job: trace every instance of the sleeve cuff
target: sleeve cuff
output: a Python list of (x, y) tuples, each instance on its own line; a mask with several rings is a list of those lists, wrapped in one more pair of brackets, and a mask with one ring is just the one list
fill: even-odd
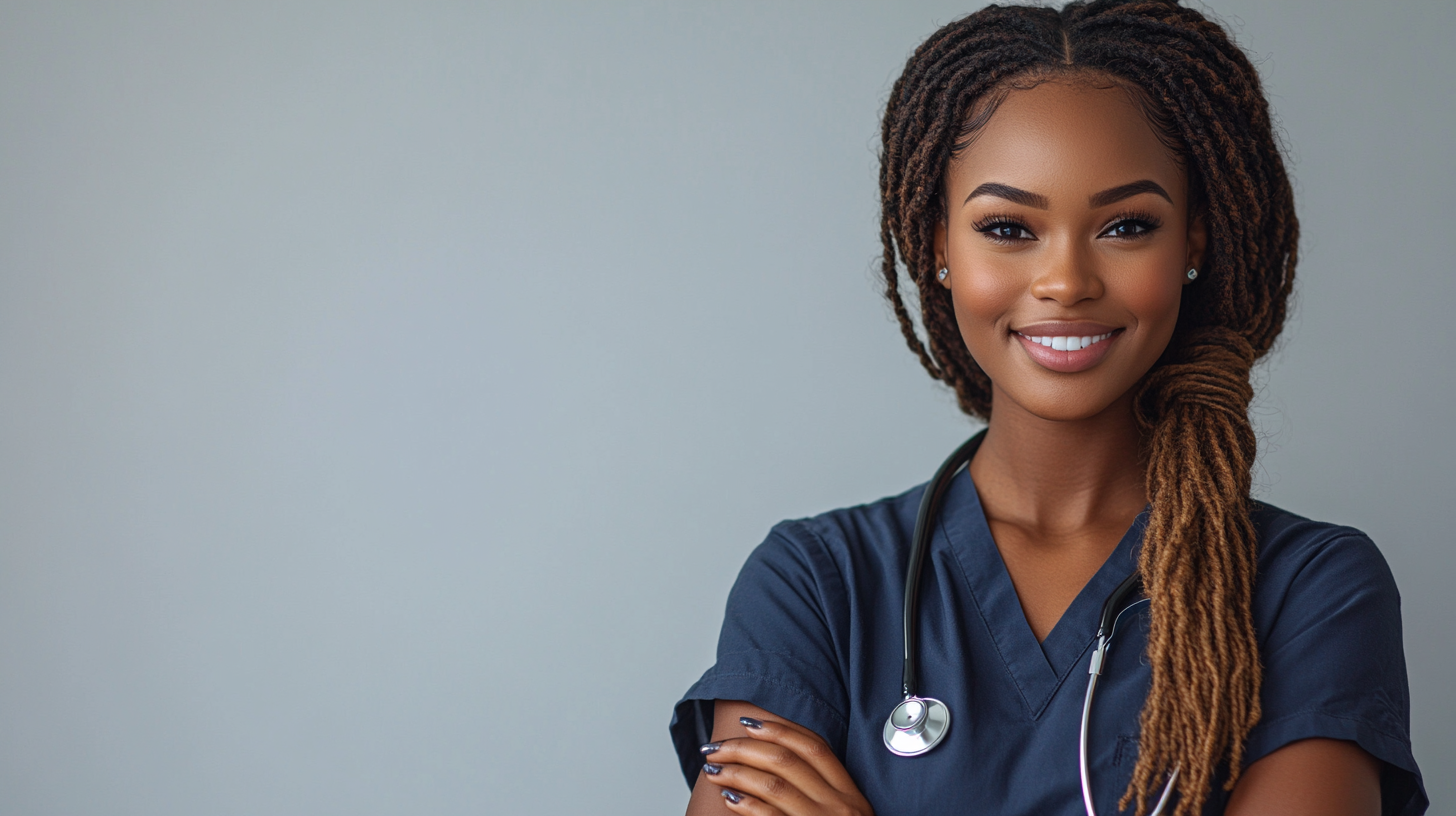
[(670, 732), (686, 782), (692, 788), (704, 763), (698, 747), (711, 738), (714, 700), (742, 700), (809, 729), (823, 737), (842, 760), (847, 733), (847, 722), (843, 714), (805, 679), (802, 666), (788, 656), (754, 652), (730, 656), (733, 660), (722, 660), (693, 685), (675, 707)]

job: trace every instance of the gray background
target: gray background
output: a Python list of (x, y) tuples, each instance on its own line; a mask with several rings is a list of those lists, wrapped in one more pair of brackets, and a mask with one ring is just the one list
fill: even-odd
[[(970, 427), (908, 354), (875, 290), (877, 114), (906, 55), (934, 29), (974, 3), (285, 4), (4, 2), (0, 7), (0, 812), (11, 814), (675, 813), (687, 799), (665, 732), (672, 702), (711, 663), (724, 597), (739, 565), (773, 522), (898, 492), (924, 479)], [(1456, 705), (1452, 698), (1456, 563), (1446, 522), (1456, 478), (1450, 322), (1456, 300), (1452, 141), (1455, 3), (1220, 0), (1211, 4), (1259, 61), (1291, 153), (1305, 233), (1298, 308), (1278, 355), (1259, 373), (1260, 496), (1302, 514), (1363, 527), (1382, 547), (1403, 589), (1415, 746), (1439, 813), (1456, 797)]]

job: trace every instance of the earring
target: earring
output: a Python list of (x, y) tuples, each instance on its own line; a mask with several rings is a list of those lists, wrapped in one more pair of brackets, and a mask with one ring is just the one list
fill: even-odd
[(1187, 278), (1191, 281), (1197, 279), (1199, 273), (1196, 268), (1190, 268), (1186, 274)]
[(944, 282), (948, 276), (949, 272), (948, 268), (941, 268), (937, 274), (937, 280)]

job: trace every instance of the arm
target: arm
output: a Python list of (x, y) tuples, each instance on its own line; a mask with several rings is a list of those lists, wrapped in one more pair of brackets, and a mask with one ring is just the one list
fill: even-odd
[[(746, 702), (717, 699), (714, 708), (713, 742), (723, 744), (720, 750), (708, 756), (709, 762), (722, 768), (716, 775), (700, 774), (689, 803), (686, 816), (719, 816), (723, 814), (752, 814), (756, 816), (813, 816), (820, 813), (848, 816), (873, 816), (871, 809), (844, 768), (823, 739), (811, 731)], [(752, 732), (740, 722), (739, 717), (749, 717), (765, 724)], [(725, 790), (744, 795), (738, 803), (731, 803), (722, 795)]]
[[(1379, 761), (1352, 742), (1327, 739), (1307, 739), (1286, 746), (1255, 762), (1245, 771), (1235, 789), (1225, 812), (1226, 816), (1375, 816), (1381, 812)], [(686, 816), (715, 816), (740, 812), (772, 814), (795, 812), (775, 809), (746, 796), (743, 804), (731, 807), (721, 794), (725, 775), (731, 775), (736, 768), (728, 764), (718, 778), (704, 775), (695, 786)], [(713, 741), (718, 742), (753, 736), (737, 720), (743, 715), (774, 723), (773, 715), (757, 707), (739, 701), (718, 701), (715, 706)], [(851, 809), (823, 811), (870, 814), (869, 808), (844, 772), (850, 791), (835, 805)], [(774, 770), (772, 754), (756, 758), (739, 757), (747, 763)], [(822, 775), (814, 774), (813, 784), (838, 775), (831, 770)], [(826, 750), (835, 770), (843, 773), (843, 767)], [(770, 746), (768, 742), (754, 742), (751, 747)], [(804, 803), (812, 809), (817, 803)]]
[(1380, 762), (1353, 742), (1320, 738), (1293, 742), (1261, 758), (1246, 769), (1235, 787), (1225, 812), (1226, 816), (1376, 816), (1381, 812)]
[[(767, 721), (775, 718), (764, 710), (745, 702), (725, 700), (716, 700), (714, 707), (712, 740), (716, 742), (748, 736), (747, 730), (739, 721), (739, 716), (748, 716)], [(701, 774), (693, 788), (686, 816), (716, 816), (733, 813), (721, 793), (722, 787), (706, 783), (712, 779), (705, 774)]]

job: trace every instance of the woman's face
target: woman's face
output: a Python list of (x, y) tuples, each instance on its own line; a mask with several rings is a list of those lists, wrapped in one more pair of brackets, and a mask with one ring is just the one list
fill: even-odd
[(1176, 324), (1182, 286), (1189, 284), (1187, 269), (1199, 266), (1206, 235), (1200, 223), (1190, 224), (1186, 175), (1124, 89), (1055, 79), (1009, 95), (974, 140), (946, 169), (946, 221), (936, 232), (937, 262), (950, 271), (942, 284), (950, 289), (960, 332), (971, 354), (993, 382), (993, 415), (1011, 404), (1049, 421), (1096, 417), (1126, 395), (1165, 350)]

